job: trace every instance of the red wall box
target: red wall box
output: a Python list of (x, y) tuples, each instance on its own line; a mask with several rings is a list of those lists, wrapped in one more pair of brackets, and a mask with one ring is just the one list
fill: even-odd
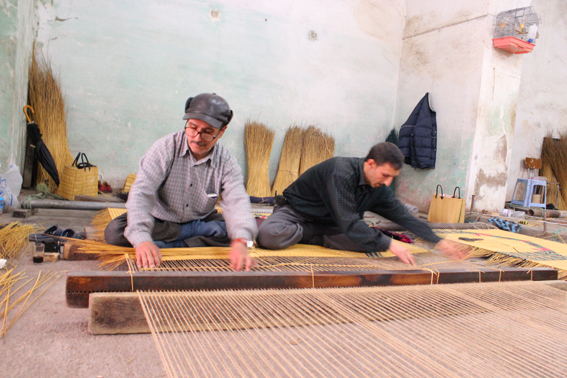
[(493, 39), (493, 43), (496, 48), (502, 49), (511, 53), (518, 54), (528, 53), (532, 51), (535, 46), (536, 45), (525, 41), (518, 38), (509, 36), (510, 37), (505, 37), (497, 38)]

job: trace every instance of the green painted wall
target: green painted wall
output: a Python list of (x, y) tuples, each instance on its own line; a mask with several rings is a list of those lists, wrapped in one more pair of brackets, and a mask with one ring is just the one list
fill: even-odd
[(15, 71), (14, 71), (16, 52), (16, 44), (14, 40), (17, 32), (17, 20), (18, 0), (0, 2), (0, 104), (0, 172), (6, 171), (11, 157), (10, 145), (11, 143), (10, 137), (12, 126), (12, 118), (13, 114), (12, 109), (15, 86)]
[(214, 92), (226, 98), (235, 112), (235, 117), (221, 141), (246, 169), (243, 138), (245, 121), (249, 118), (263, 122), (276, 131), (270, 171), (273, 180), (286, 128), (292, 124), (317, 124), (336, 138), (336, 155), (363, 156), (374, 143), (384, 140), (392, 126), (405, 9), (401, 0), (365, 0), (358, 2), (333, 1), (328, 3), (313, 0), (273, 2), (254, 0), (243, 3), (228, 1), (119, 1), (101, 0), (84, 2), (42, 1), (38, 8), (39, 26), (37, 41), (59, 71), (68, 110), (68, 136), (71, 152), (85, 151), (112, 184), (121, 186), (127, 174), (136, 170), (139, 159), (152, 143), (162, 136), (181, 129), (184, 103), (187, 97), (203, 92)]
[(5, 0), (0, 2), (0, 173), (8, 170), (10, 164), (23, 165), (23, 152), (25, 140), (25, 120), (22, 110), (27, 101), (27, 70), (32, 47), (35, 27), (35, 4), (33, 0)]

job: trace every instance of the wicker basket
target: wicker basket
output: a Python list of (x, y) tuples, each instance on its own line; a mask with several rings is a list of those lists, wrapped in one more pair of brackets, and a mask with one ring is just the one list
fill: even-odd
[(96, 197), (98, 196), (98, 167), (91, 165), (88, 162), (84, 163), (78, 163), (79, 154), (72, 165), (65, 166), (62, 175), (60, 184), (57, 191), (58, 195), (69, 200), (74, 200), (76, 195), (84, 195)]
[(128, 175), (123, 188), (122, 191), (124, 193), (128, 193), (136, 178), (136, 175), (132, 173)]

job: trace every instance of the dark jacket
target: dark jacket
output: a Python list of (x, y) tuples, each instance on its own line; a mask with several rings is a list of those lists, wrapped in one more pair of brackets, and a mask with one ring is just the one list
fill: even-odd
[(426, 93), (414, 109), (406, 122), (401, 126), (399, 134), (398, 146), (402, 152), (405, 158), (405, 163), (415, 168), (435, 168), (436, 154), (436, 140), (437, 134), (436, 113), (429, 107), (429, 93)]

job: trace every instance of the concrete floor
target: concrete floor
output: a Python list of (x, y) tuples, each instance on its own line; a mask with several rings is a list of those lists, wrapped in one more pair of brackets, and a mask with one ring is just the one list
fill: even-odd
[(17, 267), (18, 272), (25, 270), (27, 277), (37, 277), (37, 272), (51, 270), (61, 273), (61, 277), (20, 317), (8, 331), (5, 339), (0, 346), (0, 375), (6, 377), (162, 377), (166, 375), (153, 340), (151, 334), (120, 336), (92, 336), (87, 331), (88, 309), (75, 309), (67, 307), (65, 301), (65, 273), (69, 271), (79, 271), (96, 270), (98, 263), (94, 261), (75, 262), (71, 261), (60, 261), (53, 263), (33, 264), (29, 256), (21, 259)]
[[(74, 309), (66, 307), (65, 298), (65, 273), (71, 271), (81, 271), (98, 270), (96, 261), (60, 261), (52, 263), (33, 264), (30, 256), (24, 256), (17, 263), (16, 271), (24, 271), (28, 277), (37, 277), (37, 272), (57, 271), (61, 276), (14, 324), (9, 330), (4, 341), (0, 343), (0, 377), (162, 377), (166, 375), (151, 334), (132, 335), (94, 336), (89, 334), (87, 330), (88, 309)], [(63, 228), (72, 228), (76, 231), (80, 231), (90, 223), (95, 211), (80, 211), (40, 209), (34, 216), (24, 219), (16, 219), (28, 223), (37, 223), (46, 228), (56, 224)], [(440, 261), (440, 257), (431, 254), (416, 256), (419, 264)], [(7, 223), (14, 220), (9, 213), (1, 216), (0, 223)], [(456, 262), (451, 266), (460, 267), (469, 263)], [(448, 264), (443, 266), (448, 268), (452, 265)]]

